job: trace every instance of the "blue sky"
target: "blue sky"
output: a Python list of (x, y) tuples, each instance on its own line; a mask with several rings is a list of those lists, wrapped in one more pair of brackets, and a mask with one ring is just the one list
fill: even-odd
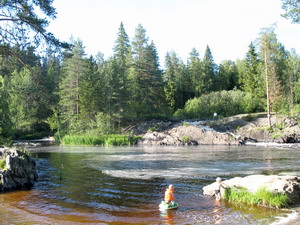
[(119, 27), (122, 21), (129, 37), (133, 38), (136, 26), (140, 23), (146, 29), (149, 39), (154, 41), (157, 48), (162, 66), (167, 52), (173, 50), (186, 62), (188, 56), (193, 47), (197, 49), (202, 58), (207, 44), (210, 48), (216, 63), (220, 63), (223, 60), (234, 60), (244, 58), (250, 42), (257, 39), (262, 28), (268, 27), (272, 24), (277, 23), (276, 31), (278, 39), (289, 51), (293, 47), (299, 55), (300, 51), (300, 24), (292, 24), (289, 20), (282, 18), (281, 0), (54, 0), (53, 4), (57, 12), (57, 18), (50, 23), (48, 30), (63, 41), (69, 41), (71, 35), (82, 40), (88, 55), (95, 55), (101, 51), (106, 59), (112, 55), (112, 51)]

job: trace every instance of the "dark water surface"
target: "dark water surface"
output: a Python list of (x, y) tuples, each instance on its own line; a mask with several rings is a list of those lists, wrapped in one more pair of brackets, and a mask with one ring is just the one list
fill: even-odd
[[(212, 198), (203, 196), (202, 187), (213, 182), (217, 176), (226, 179), (237, 176), (244, 176), (254, 174), (268, 174), (295, 175), (300, 176), (300, 149), (296, 146), (284, 147), (223, 146), (171, 147), (66, 147), (53, 146), (28, 149), (36, 159), (39, 179), (32, 190), (0, 194), (0, 224), (122, 224), (242, 224), (275, 224), (283, 219), (295, 214), (291, 211), (283, 211), (229, 204), (224, 202), (218, 205)], [(158, 206), (163, 198), (164, 189), (171, 183), (175, 185), (175, 197), (180, 206), (177, 210), (162, 212), (158, 210)]]

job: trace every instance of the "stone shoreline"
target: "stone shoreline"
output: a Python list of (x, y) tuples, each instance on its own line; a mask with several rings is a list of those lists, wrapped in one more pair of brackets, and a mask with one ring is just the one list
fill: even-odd
[(139, 145), (235, 145), (246, 144), (269, 143), (300, 143), (300, 128), (298, 124), (297, 119), (288, 117), (272, 115), (272, 127), (268, 127), (268, 122), (267, 115), (263, 113), (258, 113), (256, 114), (244, 114), (217, 120), (189, 120), (181, 121), (177, 120), (169, 121), (164, 121), (154, 120), (138, 124), (125, 129), (124, 131), (136, 135), (142, 136), (142, 139), (139, 143)]

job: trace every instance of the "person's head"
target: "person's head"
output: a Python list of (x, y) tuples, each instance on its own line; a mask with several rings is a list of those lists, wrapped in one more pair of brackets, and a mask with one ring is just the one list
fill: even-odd
[(172, 191), (174, 191), (174, 185), (170, 184), (168, 188)]
[(223, 180), (219, 177), (217, 177), (216, 180), (217, 183), (221, 183), (222, 181)]

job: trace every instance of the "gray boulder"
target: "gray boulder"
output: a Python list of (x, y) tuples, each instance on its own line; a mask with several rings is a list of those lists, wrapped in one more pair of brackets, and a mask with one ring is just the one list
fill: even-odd
[(0, 175), (0, 192), (6, 191), (24, 188), (31, 187), (37, 179), (38, 177), (35, 167), (36, 165), (34, 159), (25, 153), (21, 151), (14, 149), (4, 148), (0, 148), (0, 158), (1, 162)]

